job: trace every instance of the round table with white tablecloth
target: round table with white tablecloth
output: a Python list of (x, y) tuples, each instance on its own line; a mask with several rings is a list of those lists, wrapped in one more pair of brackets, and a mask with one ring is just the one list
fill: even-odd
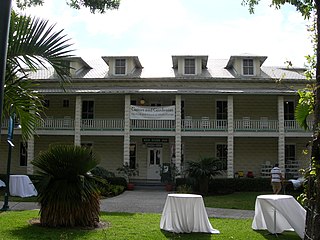
[(160, 229), (168, 231), (178, 233), (202, 232), (207, 233), (220, 233), (218, 230), (214, 229), (209, 221), (202, 197), (201, 195), (191, 194), (168, 194), (165, 205), (163, 211), (160, 223)]

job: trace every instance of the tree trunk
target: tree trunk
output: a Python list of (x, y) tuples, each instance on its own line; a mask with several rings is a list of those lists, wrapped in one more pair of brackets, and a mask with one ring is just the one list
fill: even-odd
[(306, 225), (305, 240), (320, 240), (320, 191), (319, 193), (320, 185), (320, 170), (319, 166), (320, 162), (320, 155), (319, 148), (320, 138), (319, 134), (320, 112), (320, 56), (320, 42), (319, 38), (320, 26), (320, 21), (319, 17), (320, 9), (320, 0), (315, 0), (316, 14), (316, 25), (317, 23), (316, 32), (317, 36), (316, 63), (316, 78), (315, 99), (314, 114), (313, 137), (313, 141), (311, 155), (311, 163), (315, 168), (316, 172), (316, 176), (309, 176), (308, 180), (307, 197), (307, 208)]

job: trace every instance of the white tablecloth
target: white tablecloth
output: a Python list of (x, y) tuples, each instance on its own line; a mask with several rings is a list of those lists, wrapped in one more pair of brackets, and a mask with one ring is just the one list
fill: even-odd
[(0, 181), (0, 187), (5, 187), (6, 186), (4, 182), (1, 180)]
[(28, 176), (24, 175), (10, 175), (9, 189), (10, 193), (11, 196), (28, 197), (33, 196), (37, 196), (37, 192), (33, 184)]
[(255, 214), (254, 219), (252, 224), (252, 228), (256, 230), (267, 230), (271, 233), (281, 233), (284, 231), (294, 231), (302, 238), (304, 237), (305, 227), (306, 211), (292, 196), (288, 195), (261, 195), (257, 197), (255, 205)]
[(204, 205), (203, 200), (201, 195), (187, 194), (168, 194), (165, 205), (163, 211), (160, 223), (160, 228), (167, 231), (178, 233), (202, 232), (207, 233), (220, 233), (218, 230), (214, 229), (209, 221), (207, 213)]

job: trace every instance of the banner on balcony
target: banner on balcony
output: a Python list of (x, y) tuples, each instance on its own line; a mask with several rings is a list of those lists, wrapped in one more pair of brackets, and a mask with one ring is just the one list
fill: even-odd
[(130, 119), (135, 119), (154, 120), (175, 120), (175, 106), (159, 106), (155, 107), (145, 106), (139, 106), (131, 105), (130, 114)]

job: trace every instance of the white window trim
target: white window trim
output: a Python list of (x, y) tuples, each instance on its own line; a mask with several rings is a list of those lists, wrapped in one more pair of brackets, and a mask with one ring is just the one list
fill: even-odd
[[(241, 71), (243, 76), (255, 76), (256, 71), (255, 67), (255, 63), (254, 59), (250, 58), (243, 58), (241, 61)], [(253, 74), (244, 74), (244, 60), (252, 60), (253, 62)]]
[[(183, 61), (183, 74), (186, 75), (192, 75), (190, 76), (196, 75), (197, 71), (197, 59), (195, 58), (189, 57), (191, 58), (184, 58)], [(193, 73), (186, 73), (185, 68), (185, 61), (188, 59), (192, 59), (194, 60), (194, 64), (195, 72)]]
[[(128, 62), (127, 64), (128, 60), (125, 58), (118, 58), (114, 60), (114, 75), (119, 76), (123, 76), (127, 75), (128, 69)], [(117, 68), (116, 64), (117, 59), (118, 60), (122, 60), (124, 59), (125, 61), (125, 73), (123, 74), (116, 73), (116, 66)]]

